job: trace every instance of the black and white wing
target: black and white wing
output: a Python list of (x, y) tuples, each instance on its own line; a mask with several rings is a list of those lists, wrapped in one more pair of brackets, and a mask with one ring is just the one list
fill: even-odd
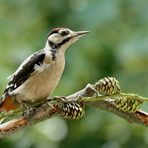
[(10, 80), (3, 94), (8, 94), (17, 88), (26, 81), (29, 77), (30, 76), (32, 75), (35, 70), (34, 66), (37, 65), (41, 65), (43, 63), (45, 56), (45, 51), (43, 50), (41, 50), (33, 54), (24, 61), (19, 67), (16, 71), (10, 78)]

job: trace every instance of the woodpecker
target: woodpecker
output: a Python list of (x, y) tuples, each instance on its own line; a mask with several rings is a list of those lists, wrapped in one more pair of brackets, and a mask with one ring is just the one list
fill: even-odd
[(9, 81), (7, 86), (3, 93), (3, 94), (0, 100), (0, 112), (4, 111), (7, 112), (16, 109), (18, 105), (36, 103), (34, 102), (42, 101), (46, 98), (49, 98), (56, 87), (60, 79), (64, 69), (65, 63), (65, 52), (69, 46), (75, 42), (80, 38), (90, 32), (88, 31), (80, 31), (76, 32), (71, 30), (67, 28), (54, 28), (48, 35), (46, 43), (44, 48), (34, 53), (27, 58), (9, 78)]

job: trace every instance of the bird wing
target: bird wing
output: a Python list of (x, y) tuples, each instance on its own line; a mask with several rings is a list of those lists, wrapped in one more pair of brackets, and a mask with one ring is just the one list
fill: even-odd
[(35, 65), (41, 65), (43, 63), (45, 56), (45, 52), (44, 50), (40, 50), (40, 51), (33, 54), (24, 61), (19, 67), (13, 75), (11, 75), (10, 80), (3, 94), (8, 94), (17, 88), (21, 85), (28, 79), (30, 75), (32, 75), (35, 70)]

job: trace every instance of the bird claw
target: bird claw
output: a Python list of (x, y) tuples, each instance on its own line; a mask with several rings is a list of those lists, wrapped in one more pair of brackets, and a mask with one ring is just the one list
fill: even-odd
[(30, 104), (25, 103), (24, 102), (22, 106), (23, 112), (23, 116), (26, 118), (31, 120), (32, 117), (34, 113), (34, 109), (33, 108)]

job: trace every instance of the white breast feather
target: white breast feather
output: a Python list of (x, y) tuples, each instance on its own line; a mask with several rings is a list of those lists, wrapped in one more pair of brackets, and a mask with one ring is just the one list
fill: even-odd
[(35, 64), (34, 69), (34, 70), (38, 72), (42, 72), (46, 70), (50, 67), (50, 64), (42, 63), (44, 64), (39, 65)]

